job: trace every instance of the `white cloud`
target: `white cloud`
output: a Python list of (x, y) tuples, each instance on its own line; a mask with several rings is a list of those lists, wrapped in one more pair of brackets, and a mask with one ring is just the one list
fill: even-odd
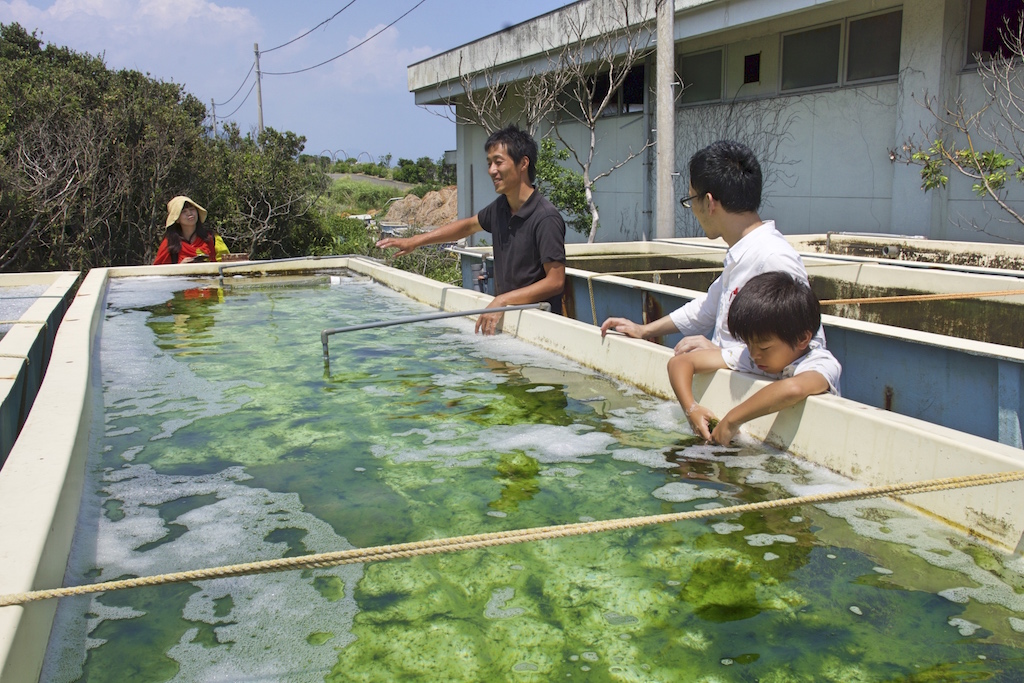
[(334, 86), (349, 87), (359, 91), (386, 89), (405, 89), (407, 85), (407, 65), (432, 55), (430, 48), (412, 48), (402, 45), (402, 33), (395, 27), (388, 28), (359, 47), (354, 47), (385, 27), (381, 24), (367, 30), (363, 35), (348, 37), (343, 48), (337, 50), (336, 54), (348, 49), (354, 50), (337, 60), (329, 69), (326, 79)]

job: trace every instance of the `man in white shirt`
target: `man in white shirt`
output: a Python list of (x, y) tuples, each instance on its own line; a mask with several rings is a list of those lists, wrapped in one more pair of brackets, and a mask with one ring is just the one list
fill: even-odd
[[(610, 317), (601, 325), (602, 337), (611, 330), (636, 338), (649, 338), (679, 332), (685, 336), (675, 347), (676, 355), (698, 349), (743, 345), (728, 330), (728, 311), (734, 297), (749, 279), (764, 272), (784, 271), (808, 283), (807, 273), (798, 254), (775, 227), (774, 221), (763, 221), (757, 212), (761, 202), (762, 176), (760, 165), (752, 151), (740, 142), (718, 141), (695, 153), (689, 163), (689, 196), (680, 203), (691, 209), (709, 239), (722, 238), (729, 246), (722, 273), (712, 284), (707, 292), (664, 317), (646, 324), (638, 324), (624, 318)], [(824, 332), (819, 328), (813, 339), (824, 348)]]

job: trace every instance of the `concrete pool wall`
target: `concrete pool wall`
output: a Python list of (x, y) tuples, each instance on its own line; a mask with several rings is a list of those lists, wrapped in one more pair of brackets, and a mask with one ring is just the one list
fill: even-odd
[[(23, 306), (2, 306), (0, 311), (14, 310), (24, 311), (16, 318), (0, 321), (3, 332), (0, 336), (0, 466), (1, 468), (25, 420), (39, 389), (48, 364), (57, 328), (70, 302), (73, 288), (79, 277), (78, 271), (64, 272), (0, 274), (0, 300), (5, 299), (6, 293), (32, 288), (42, 289), (37, 296), (25, 296), (33, 303)], [(0, 319), (7, 317), (6, 313), (0, 312)]]
[[(195, 274), (215, 283), (217, 264), (92, 270), (83, 283), (58, 332), (49, 372), (0, 480), (0, 595), (61, 586), (79, 505), (95, 395), (90, 366), (110, 277)], [(745, 432), (869, 485), (915, 481), (921, 479), (1024, 469), (1023, 450), (827, 395), (747, 424)], [(533, 311), (506, 314), (505, 332), (637, 386), (655, 396), (672, 397), (665, 370), (670, 348), (612, 335), (602, 340), (593, 325)], [(1000, 547), (1021, 552), (1024, 533), (1024, 482), (912, 496), (910, 504)], [(489, 296), (386, 267), (369, 259), (343, 257), (279, 263), (252, 263), (231, 268), (233, 273), (283, 274), (332, 268), (349, 268), (425, 304), (447, 310), (469, 310), (486, 306)], [(32, 681), (38, 678), (56, 605), (53, 600), (0, 608), (0, 680)], [(722, 371), (702, 379), (697, 397), (719, 414), (765, 384), (749, 376)], [(310, 345), (319, 348), (319, 330), (309, 330)]]

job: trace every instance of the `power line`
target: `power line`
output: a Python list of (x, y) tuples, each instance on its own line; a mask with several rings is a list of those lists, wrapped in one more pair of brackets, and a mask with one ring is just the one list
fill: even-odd
[(247, 94), (238, 107), (229, 114), (219, 117), (224, 120), (229, 118), (235, 114), (245, 103), (248, 99), (256, 85), (255, 80)]
[(262, 55), (284, 47), (293, 43), (307, 36), (314, 31), (334, 19), (346, 9), (356, 2), (356, 0), (351, 0), (351, 1), (331, 16), (318, 24), (305, 33), (285, 43), (269, 49), (261, 51)]
[(292, 75), (315, 69), (334, 61), (339, 58), (348, 54), (365, 44), (396, 24), (402, 19), (423, 4), (427, 0), (420, 0), (419, 2), (403, 14), (389, 24), (351, 48), (333, 57), (318, 64), (298, 70), (286, 72), (273, 72), (263, 71), (262, 75), (273, 75), (277, 76)]
[(250, 66), (250, 69), (243, 81), (239, 87), (233, 95), (222, 103), (215, 103), (215, 106), (223, 106), (225, 105), (235, 98), (244, 86), (252, 72), (254, 67), (254, 64)]
[[(356, 2), (356, 0), (352, 0), (335, 13), (306, 32), (299, 36), (281, 45), (262, 51), (262, 53), (267, 53), (282, 48), (295, 42), (307, 36), (314, 31), (334, 19), (346, 9)], [(237, 96), (244, 86), (256, 65), (254, 61), (241, 84), (233, 95), (222, 103), (214, 103), (214, 106), (223, 106), (229, 103)]]

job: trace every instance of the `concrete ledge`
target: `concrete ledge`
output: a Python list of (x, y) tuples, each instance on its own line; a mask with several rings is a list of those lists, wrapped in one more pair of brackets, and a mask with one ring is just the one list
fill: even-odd
[(16, 322), (10, 322), (4, 326), (9, 328), (0, 340), (0, 468), (2, 466), (17, 437), (37, 394), (48, 364), (57, 328), (68, 306), (73, 288), (79, 277), (78, 272), (0, 274), (0, 292), (5, 287), (48, 286), (20, 315)]
[[(103, 307), (107, 273), (94, 269), (84, 281), (65, 316), (57, 334), (48, 372), (20, 434), (0, 474), (0, 593), (14, 593), (61, 585), (79, 508), (91, 417), (90, 368), (93, 340)], [(57, 602), (49, 600), (22, 606), (0, 608), (0, 681), (37, 681)]]

